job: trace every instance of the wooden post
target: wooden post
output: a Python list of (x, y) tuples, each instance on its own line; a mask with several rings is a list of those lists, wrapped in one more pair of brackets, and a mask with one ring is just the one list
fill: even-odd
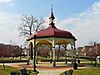
[(33, 59), (33, 45), (31, 41), (30, 44), (30, 59)]
[(36, 72), (36, 35), (34, 35), (34, 55), (33, 64), (34, 70), (32, 71)]

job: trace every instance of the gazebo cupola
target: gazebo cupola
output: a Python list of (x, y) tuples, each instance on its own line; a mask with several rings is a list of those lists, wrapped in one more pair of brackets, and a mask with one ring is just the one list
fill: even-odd
[(51, 16), (49, 17), (50, 21), (49, 25), (54, 25), (54, 20), (55, 18), (53, 14), (53, 9), (51, 7)]

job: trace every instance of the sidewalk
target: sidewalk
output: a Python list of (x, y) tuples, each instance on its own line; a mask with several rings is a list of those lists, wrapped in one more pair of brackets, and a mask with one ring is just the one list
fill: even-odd
[[(72, 68), (66, 64), (65, 64), (61, 62), (62, 63), (57, 63), (57, 66), (56, 67), (52, 67), (52, 64), (45, 62), (47, 63), (43, 62), (40, 62), (40, 63), (36, 65), (36, 67), (37, 65), (36, 70), (40, 72), (39, 73), (38, 75), (59, 75), (63, 72), (70, 69)], [(25, 68), (29, 70), (33, 70), (33, 66), (31, 65), (27, 65), (27, 63), (10, 63), (6, 64), (5, 62), (5, 66), (6, 65), (17, 68), (22, 69), (20, 68)], [(85, 67), (77, 67), (82, 69), (83, 68), (87, 68)]]
[(56, 71), (53, 70), (49, 71), (39, 71), (39, 74), (37, 75), (59, 75), (63, 72), (65, 71), (63, 70), (58, 70)]
[(70, 67), (61, 62), (62, 63), (57, 63), (57, 66), (56, 67), (52, 67), (52, 64), (43, 62), (44, 63), (41, 63), (37, 65), (37, 69), (39, 72), (39, 74), (37, 75), (59, 75), (63, 72), (70, 69)]
[[(60, 75), (62, 72), (64, 72), (65, 70), (69, 70), (71, 68), (67, 66), (65, 66), (64, 64), (62, 65), (62, 63), (57, 63), (58, 65), (57, 67), (52, 67), (52, 64), (43, 62), (43, 63), (39, 63), (39, 64), (37, 64), (36, 70), (39, 71), (39, 74), (38, 75)], [(16, 68), (24, 68), (24, 67), (30, 70), (33, 70), (33, 68), (32, 65), (27, 65), (25, 63), (24, 64), (13, 64), (12, 67), (16, 67)], [(60, 65), (59, 65), (60, 64)]]

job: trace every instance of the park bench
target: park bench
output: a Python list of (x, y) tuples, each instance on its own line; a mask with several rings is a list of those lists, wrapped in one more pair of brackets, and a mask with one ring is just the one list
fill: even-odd
[(10, 75), (20, 75), (20, 72), (11, 72)]
[(65, 73), (64, 71), (65, 75), (72, 75), (73, 71), (71, 68), (69, 71), (65, 71)]
[(27, 68), (22, 69), (20, 70), (22, 75), (30, 75), (30, 72), (25, 69)]

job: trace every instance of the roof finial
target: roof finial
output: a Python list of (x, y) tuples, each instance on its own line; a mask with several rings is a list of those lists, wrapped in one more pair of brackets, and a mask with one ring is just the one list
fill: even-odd
[(55, 18), (53, 14), (53, 4), (51, 4), (51, 16), (49, 17), (50, 21), (50, 24), (55, 24), (53, 22)]
[(53, 4), (51, 4), (51, 12), (53, 12)]

